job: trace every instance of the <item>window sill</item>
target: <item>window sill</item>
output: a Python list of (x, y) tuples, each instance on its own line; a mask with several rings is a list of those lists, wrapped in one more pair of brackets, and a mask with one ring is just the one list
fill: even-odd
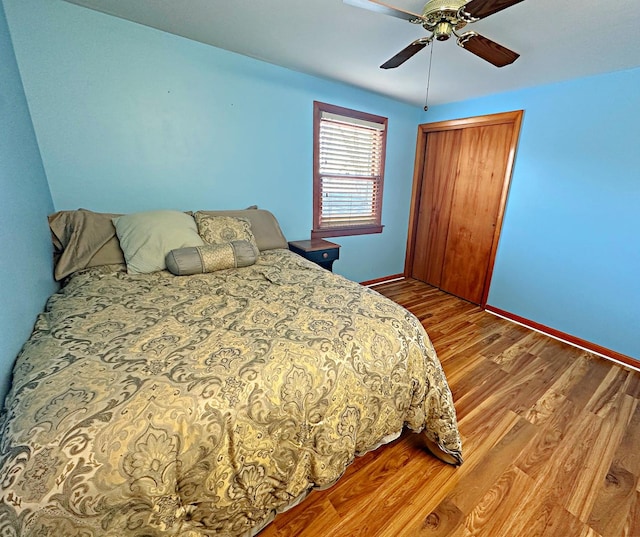
[(382, 233), (384, 225), (372, 225), (370, 226), (349, 227), (339, 228), (332, 228), (316, 230), (312, 230), (311, 235), (312, 238), (320, 238), (333, 237), (357, 235)]

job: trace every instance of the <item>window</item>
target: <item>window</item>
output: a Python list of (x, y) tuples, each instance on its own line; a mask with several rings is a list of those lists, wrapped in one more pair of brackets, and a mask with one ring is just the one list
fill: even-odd
[(387, 118), (314, 101), (314, 197), (312, 237), (328, 237), (375, 233), (382, 232), (381, 216), (386, 142)]

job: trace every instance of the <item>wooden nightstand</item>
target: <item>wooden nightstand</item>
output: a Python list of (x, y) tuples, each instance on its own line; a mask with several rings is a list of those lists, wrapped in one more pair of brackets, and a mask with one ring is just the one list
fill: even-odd
[(335, 243), (330, 242), (323, 239), (309, 239), (311, 240), (293, 241), (289, 242), (289, 249), (294, 252), (328, 270), (332, 271), (333, 262), (339, 258), (339, 253), (340, 245)]

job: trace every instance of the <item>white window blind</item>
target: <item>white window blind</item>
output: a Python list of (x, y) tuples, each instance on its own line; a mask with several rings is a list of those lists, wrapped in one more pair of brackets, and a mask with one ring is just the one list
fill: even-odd
[(319, 229), (325, 229), (380, 225), (380, 219), (385, 143), (385, 124), (321, 111), (318, 141), (318, 170), (320, 183), (319, 204)]

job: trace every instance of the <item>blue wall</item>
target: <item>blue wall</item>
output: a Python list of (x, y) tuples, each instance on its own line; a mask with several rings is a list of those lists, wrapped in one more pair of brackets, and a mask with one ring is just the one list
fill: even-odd
[(488, 302), (493, 306), (638, 359), (640, 353), (640, 68), (432, 108), (420, 118), (423, 123), (519, 109), (526, 110)]
[(389, 117), (389, 129), (383, 213), (384, 233), (377, 235), (335, 239), (342, 245), (341, 258), (334, 266), (336, 271), (358, 282), (403, 271), (417, 121), (417, 108), (353, 88), (311, 77), (60, 1), (40, 0), (5, 0), (16, 52), (56, 210), (85, 207), (97, 211), (127, 212), (158, 208), (195, 209), (243, 208), (254, 203), (275, 213), (288, 240), (309, 238), (312, 221), (312, 119), (314, 99)]
[(243, 207), (255, 203), (276, 213), (289, 240), (308, 238), (311, 222), (312, 101), (320, 100), (389, 117), (389, 140), (383, 218), (386, 228), (381, 235), (335, 239), (344, 246), (335, 270), (359, 282), (403, 271), (417, 123), (521, 109), (526, 110), (489, 299), (493, 306), (569, 334), (640, 359), (640, 290), (638, 281), (640, 248), (636, 234), (640, 226), (639, 158), (640, 70), (620, 72), (432, 108), (427, 112), (347, 86), (307, 76), (62, 2), (43, 0), (4, 0), (17, 58), (56, 209), (84, 207), (100, 211), (131, 211), (163, 207), (183, 209)]
[(46, 217), (52, 210), (53, 206), (42, 164), (8, 30), (4, 10), (0, 1), (0, 252), (0, 276), (2, 299), (0, 306), (0, 407), (6, 393), (13, 363), (17, 354), (32, 330), (36, 316), (42, 309), (47, 297), (56, 290), (52, 277), (51, 244)]

